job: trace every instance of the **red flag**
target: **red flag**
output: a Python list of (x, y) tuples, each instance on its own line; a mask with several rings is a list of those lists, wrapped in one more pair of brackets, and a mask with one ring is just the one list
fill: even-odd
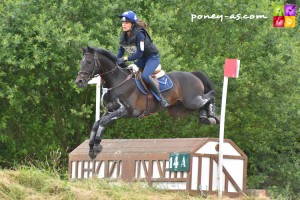
[(225, 77), (238, 78), (239, 73), (240, 61), (241, 60), (233, 59), (227, 59), (225, 60), (224, 71), (224, 75)]

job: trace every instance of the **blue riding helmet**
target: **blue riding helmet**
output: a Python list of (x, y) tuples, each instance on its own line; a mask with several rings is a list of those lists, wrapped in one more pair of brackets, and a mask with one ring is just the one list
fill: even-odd
[(133, 23), (137, 23), (138, 21), (137, 15), (132, 11), (128, 11), (124, 12), (121, 16), (118, 17), (120, 17), (122, 22), (125, 21), (129, 21)]

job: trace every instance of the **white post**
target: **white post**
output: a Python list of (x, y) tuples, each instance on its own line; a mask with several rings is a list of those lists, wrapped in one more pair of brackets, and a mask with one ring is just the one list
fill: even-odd
[(96, 110), (95, 114), (96, 112), (95, 116), (96, 114), (95, 118), (95, 121), (98, 121), (100, 118), (100, 95), (101, 85), (99, 81), (96, 85)]
[(223, 147), (224, 135), (225, 119), (226, 101), (227, 95), (228, 81), (228, 77), (225, 77), (224, 75), (223, 87), (222, 96), (221, 111), (220, 124), (219, 143), (219, 148), (218, 173), (218, 197), (222, 199), (223, 183)]
[(99, 76), (97, 77), (96, 77), (92, 79), (87, 83), (90, 84), (96, 84), (96, 104), (95, 117), (95, 121), (98, 121), (100, 118), (100, 98), (101, 82), (101, 77)]
[(228, 81), (228, 77), (234, 78), (238, 78), (239, 74), (240, 60), (234, 59), (226, 59), (225, 61), (224, 74), (223, 88), (222, 95), (221, 112), (220, 123), (219, 144), (219, 149), (218, 178), (218, 197), (222, 199), (222, 192), (224, 188), (224, 187), (223, 183), (225, 179), (223, 177), (223, 150), (224, 136), (225, 122), (226, 102), (227, 95)]

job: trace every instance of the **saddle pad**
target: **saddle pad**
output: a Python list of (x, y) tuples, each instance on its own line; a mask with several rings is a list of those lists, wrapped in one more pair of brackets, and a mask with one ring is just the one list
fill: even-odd
[[(173, 83), (172, 81), (166, 73), (165, 75), (159, 78), (158, 77), (159, 88), (160, 92), (163, 92), (168, 90), (172, 88), (173, 87)], [(145, 95), (147, 95), (148, 94), (141, 82), (136, 78), (138, 77), (135, 77), (135, 81), (137, 86), (141, 92)], [(153, 96), (155, 96), (157, 100), (161, 100), (160, 99), (154, 92), (150, 90), (152, 92)]]

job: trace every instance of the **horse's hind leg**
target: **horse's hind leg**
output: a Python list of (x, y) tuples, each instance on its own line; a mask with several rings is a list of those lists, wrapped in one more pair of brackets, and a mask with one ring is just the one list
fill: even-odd
[(209, 102), (208, 104), (201, 108), (200, 107), (200, 112), (199, 119), (202, 124), (210, 125), (217, 124), (217, 120), (208, 113), (210, 113), (210, 109), (212, 106), (211, 102), (210, 104)]
[(215, 91), (213, 90), (203, 95), (199, 95), (191, 99), (188, 99), (188, 98), (182, 102), (185, 107), (189, 109), (194, 109), (192, 110), (198, 109), (203, 107), (209, 102), (214, 101), (215, 95)]
[(213, 98), (213, 101), (211, 101), (204, 106), (205, 107), (200, 108), (200, 114), (199, 118), (201, 123), (208, 125), (219, 124), (220, 122), (219, 117), (216, 116), (215, 109), (215, 103)]
[(189, 101), (187, 101), (183, 102), (185, 107), (189, 109), (200, 109), (200, 114), (199, 118), (201, 123), (209, 125), (215, 124), (219, 123), (219, 119), (215, 116), (215, 92), (216, 91), (212, 90), (211, 91), (201, 96), (201, 95), (198, 96)]

